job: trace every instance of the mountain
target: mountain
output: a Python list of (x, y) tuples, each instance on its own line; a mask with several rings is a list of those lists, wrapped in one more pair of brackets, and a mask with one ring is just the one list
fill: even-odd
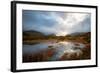
[(76, 33), (72, 33), (65, 36), (71, 35), (69, 36), (81, 36), (90, 35), (90, 32), (74, 32)]
[(23, 31), (23, 35), (26, 36), (46, 36), (42, 33), (37, 31), (31, 30), (29, 31)]

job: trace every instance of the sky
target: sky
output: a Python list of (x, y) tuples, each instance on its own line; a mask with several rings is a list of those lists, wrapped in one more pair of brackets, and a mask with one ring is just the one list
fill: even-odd
[(86, 13), (72, 12), (65, 12), (55, 11), (57, 12), (53, 11), (43, 11), (27, 10), (23, 10), (22, 17), (23, 31), (25, 31), (34, 30), (45, 34), (46, 35), (51, 34), (55, 34), (57, 36), (64, 36), (68, 34), (79, 32), (90, 32), (91, 30), (91, 15), (90, 13)]

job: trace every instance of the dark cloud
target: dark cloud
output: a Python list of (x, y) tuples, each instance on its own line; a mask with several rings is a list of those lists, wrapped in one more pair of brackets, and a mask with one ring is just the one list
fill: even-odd
[(74, 13), (62, 12), (42, 11), (27, 10), (23, 10), (23, 29), (24, 31), (29, 30), (35, 30), (41, 32), (45, 34), (55, 34), (59, 36), (60, 35), (64, 35), (75, 32), (89, 32), (90, 30), (91, 23), (90, 22), (91, 15), (88, 13)]

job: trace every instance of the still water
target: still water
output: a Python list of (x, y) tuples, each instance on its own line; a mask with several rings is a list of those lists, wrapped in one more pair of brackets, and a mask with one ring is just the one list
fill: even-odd
[(51, 47), (53, 48), (55, 53), (54, 54), (51, 59), (51, 60), (55, 60), (59, 59), (63, 54), (64, 56), (64, 53), (69, 53), (69, 54), (73, 53), (77, 53), (77, 55), (82, 54), (81, 48), (82, 49), (86, 46), (83, 44), (79, 43), (65, 42), (56, 42), (54, 43), (48, 42), (44, 43), (40, 43), (33, 45), (23, 45), (23, 54), (30, 54), (35, 53), (33, 54), (38, 53), (39, 53), (43, 51), (44, 49), (44, 51)]

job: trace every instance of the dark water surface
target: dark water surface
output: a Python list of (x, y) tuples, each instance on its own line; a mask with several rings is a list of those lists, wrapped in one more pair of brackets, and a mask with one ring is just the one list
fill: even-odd
[(58, 43), (54, 42), (56, 43), (47, 42), (45, 43), (40, 43), (32, 45), (25, 45), (24, 43), (23, 48), (23, 55), (28, 54), (30, 54), (35, 53), (33, 54), (41, 53), (43, 51), (47, 50), (49, 48), (53, 48), (55, 53), (54, 54), (51, 58), (51, 60), (55, 60), (59, 59), (63, 54), (64, 56), (64, 53), (77, 53), (78, 56), (81, 52), (82, 53), (81, 49), (82, 49), (86, 46), (83, 44), (79, 43), (65, 42), (56, 42)]

